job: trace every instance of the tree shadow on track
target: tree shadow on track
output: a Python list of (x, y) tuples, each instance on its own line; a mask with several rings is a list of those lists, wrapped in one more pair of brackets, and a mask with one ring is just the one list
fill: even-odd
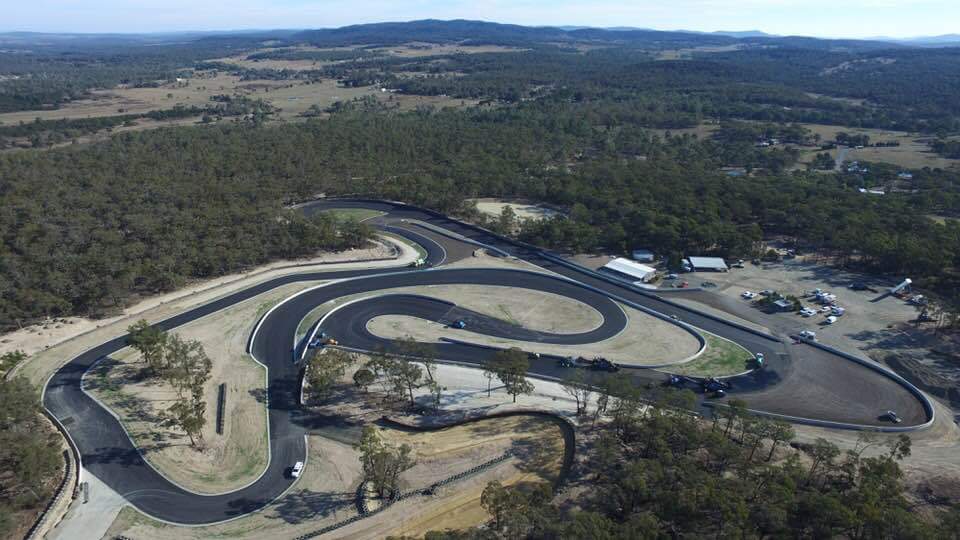
[(341, 510), (348, 510), (354, 508), (355, 498), (355, 493), (330, 493), (320, 492), (304, 489), (286, 495), (267, 517), (273, 519), (281, 519), (290, 524), (297, 524), (309, 520), (321, 519), (332, 515)]

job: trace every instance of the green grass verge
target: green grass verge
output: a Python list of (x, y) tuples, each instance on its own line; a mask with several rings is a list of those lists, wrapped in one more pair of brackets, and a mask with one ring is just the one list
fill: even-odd
[(349, 219), (360, 221), (384, 215), (384, 212), (361, 208), (345, 208), (339, 209), (324, 210), (323, 212), (331, 215), (338, 221), (345, 221)]
[(685, 364), (665, 368), (664, 371), (680, 375), (707, 377), (718, 377), (734, 375), (744, 372), (752, 367), (753, 353), (733, 342), (708, 333), (703, 333), (706, 341), (706, 349), (703, 354), (694, 360)]

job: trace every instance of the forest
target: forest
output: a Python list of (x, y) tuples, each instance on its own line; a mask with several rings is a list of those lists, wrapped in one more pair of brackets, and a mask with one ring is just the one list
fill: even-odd
[(866, 433), (854, 448), (845, 452), (823, 438), (810, 443), (791, 443), (794, 435), (791, 425), (744, 415), (743, 403), (734, 400), (708, 422), (683, 412), (683, 402), (692, 402), (693, 395), (665, 395), (653, 407), (611, 382), (615, 399), (598, 398), (598, 415), (610, 418), (585, 429), (591, 454), (574, 467), (574, 478), (557, 495), (561, 503), (552, 503), (555, 494), (546, 484), (487, 485), (481, 500), (490, 520), (485, 527), (462, 530), (431, 531), (424, 535), (425, 540), (554, 539), (787, 538), (914, 539), (955, 540), (960, 529), (960, 508), (928, 511), (905, 495), (900, 461), (911, 454), (910, 438), (904, 435), (883, 445)]
[[(311, 31), (186, 37), (156, 42), (119, 38), (0, 44), (0, 113), (52, 109), (118, 85), (155, 87), (202, 70), (234, 73), (244, 80), (335, 80), (340, 87), (369, 87), (371, 96), (308, 108), (293, 122), (281, 122), (268, 102), (237, 94), (219, 94), (202, 107), (178, 107), (137, 114), (0, 124), (0, 149), (26, 140), (34, 149), (0, 152), (0, 331), (10, 331), (53, 316), (104, 317), (142, 298), (272, 261), (365, 246), (374, 232), (362, 223), (297, 212), (290, 206), (321, 194), (383, 197), (428, 207), (562, 253), (627, 252), (636, 247), (654, 247), (673, 266), (690, 253), (743, 259), (760, 256), (763, 239), (782, 235), (799, 251), (818, 254), (828, 263), (887, 276), (908, 276), (956, 319), (960, 311), (960, 170), (861, 163), (862, 169), (835, 168), (828, 150), (839, 145), (889, 144), (852, 133), (857, 126), (919, 132), (942, 157), (960, 157), (960, 48), (918, 49), (886, 43), (623, 30), (534, 28), (467, 21), (418, 21)], [(581, 472), (594, 486), (575, 512), (560, 512), (547, 493), (492, 486), (484, 496), (494, 524), (489, 529), (430, 533), (428, 538), (619, 538), (742, 537), (957, 538), (958, 514), (922, 515), (905, 498), (899, 461), (909, 453), (909, 441), (899, 440), (883, 451), (842, 453), (824, 440), (786, 450), (790, 434), (782, 425), (751, 419), (733, 407), (705, 426), (674, 410), (686, 397), (674, 395), (658, 409), (642, 407), (631, 389), (610, 387), (610, 427), (593, 430), (595, 456)], [(39, 396), (24, 379), (0, 380), (0, 464), (14, 476), (0, 488), (0, 533), (19, 509), (36, 507), (49, 495), (61, 458), (52, 440), (36, 437)], [(469, 200), (480, 197), (525, 198), (564, 210), (557, 218), (518, 222), (485, 218)], [(202, 125), (120, 133), (93, 144), (62, 144), (146, 118), (163, 119), (205, 116)], [(413, 43), (512, 46), (501, 52), (393, 55), (386, 48)], [(400, 110), (393, 94), (476, 99), (478, 106)], [(306, 70), (241, 67), (221, 59), (240, 56), (249, 60), (308, 60), (318, 65)], [(834, 141), (821, 140), (800, 123), (846, 126)], [(196, 426), (197, 407), (179, 409), (182, 424)], [(22, 353), (0, 358), (4, 370), (23, 360)], [(501, 382), (522, 380), (516, 369), (503, 368)], [(396, 381), (411, 381), (414, 374), (392, 367)], [(801, 149), (819, 153), (809, 165), (801, 163)], [(175, 380), (177, 371), (159, 369), (157, 377)], [(859, 192), (881, 186), (882, 196)], [(411, 385), (394, 384), (412, 398)]]
[[(959, 294), (960, 225), (956, 220), (934, 221), (928, 215), (960, 216), (960, 177), (955, 171), (917, 171), (912, 182), (916, 189), (883, 197), (865, 197), (854, 188), (896, 176), (896, 169), (877, 167), (867, 175), (780, 172), (770, 153), (756, 160), (763, 169), (747, 177), (730, 177), (717, 170), (730, 161), (731, 145), (686, 135), (663, 138), (624, 119), (630, 116), (616, 105), (527, 103), (511, 109), (375, 112), (348, 107), (326, 119), (282, 126), (222, 125), (121, 134), (102, 144), (0, 156), (0, 229), (4, 234), (0, 248), (0, 324), (9, 329), (40, 317), (73, 314), (94, 315), (123, 306), (131, 295), (170, 290), (190, 279), (215, 276), (278, 258), (294, 257), (308, 250), (359, 245), (369, 232), (350, 225), (342, 232), (334, 223), (284, 210), (282, 205), (317, 194), (366, 194), (407, 201), (468, 218), (477, 216), (463, 200), (474, 197), (527, 197), (570, 209), (568, 217), (524, 225), (521, 238), (555, 249), (576, 252), (606, 249), (622, 252), (639, 245), (654, 246), (674, 260), (693, 252), (731, 257), (752, 255), (763, 235), (782, 234), (795, 237), (800, 246), (835, 256), (839, 262), (886, 274), (909, 275), (954, 302)], [(736, 157), (746, 160), (758, 149), (747, 145)]]

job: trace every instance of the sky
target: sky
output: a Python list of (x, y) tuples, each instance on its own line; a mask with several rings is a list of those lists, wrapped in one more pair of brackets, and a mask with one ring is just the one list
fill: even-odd
[(0, 0), (0, 31), (77, 32), (91, 33), (114, 32), (149, 32), (291, 28), (322, 28), (374, 22), (457, 18), (529, 25), (628, 26), (668, 30), (726, 31), (759, 30), (774, 34), (856, 38), (877, 36), (906, 37), (960, 33), (960, 0), (471, 0)]

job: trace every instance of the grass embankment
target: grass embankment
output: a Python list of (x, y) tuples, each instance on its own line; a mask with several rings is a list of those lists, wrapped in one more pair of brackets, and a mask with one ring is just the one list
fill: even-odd
[(681, 375), (707, 377), (718, 377), (735, 375), (750, 369), (753, 359), (753, 354), (741, 346), (733, 342), (708, 333), (704, 333), (706, 341), (706, 349), (702, 355), (688, 363), (665, 369), (671, 373)]

